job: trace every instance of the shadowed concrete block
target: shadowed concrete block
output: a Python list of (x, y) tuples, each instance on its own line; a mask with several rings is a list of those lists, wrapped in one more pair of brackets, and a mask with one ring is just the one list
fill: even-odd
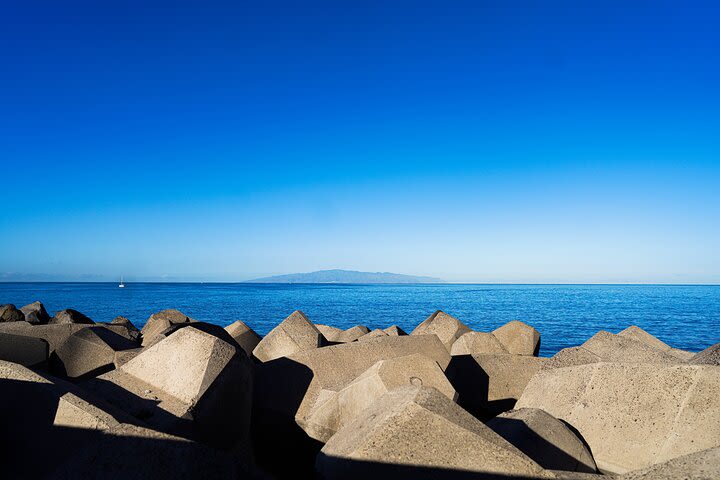
[(720, 445), (720, 369), (710, 366), (621, 363), (595, 363), (586, 365), (544, 370), (535, 375), (528, 384), (517, 404), (517, 408), (529, 407), (542, 409), (575, 427), (590, 446), (599, 470), (620, 473), (646, 467), (680, 456)]
[(26, 321), (32, 324), (46, 324), (50, 321), (50, 317), (42, 303), (38, 301), (32, 303), (24, 306), (20, 310), (23, 314)]
[(393, 325), (384, 329), (384, 330), (388, 335), (393, 336), (398, 336), (407, 335), (407, 333), (397, 325)]
[[(12, 362), (0, 361), (0, 380), (5, 381), (1, 386), (0, 405), (12, 407), (19, 407), (24, 403), (27, 410), (22, 416), (28, 417), (36, 415), (38, 420), (52, 419), (46, 426), (59, 426), (81, 428), (108, 428), (130, 419), (128, 415), (109, 406), (92, 396), (93, 404), (79, 396), (88, 396), (77, 386), (49, 376), (39, 374), (23, 366)], [(3, 410), (4, 419), (14, 424), (26, 421), (14, 416), (22, 412), (14, 411), (12, 416), (9, 411)], [(31, 427), (40, 425), (36, 422), (28, 421), (28, 434), (34, 434)]]
[(140, 340), (139, 336), (135, 336), (129, 330), (127, 326), (119, 324), (107, 323), (96, 323), (95, 326), (101, 327), (113, 332), (114, 333), (124, 337), (129, 340), (133, 341), (139, 345), (140, 344)]
[(374, 338), (388, 336), (388, 334), (383, 330), (379, 329), (375, 329), (364, 335), (358, 338), (358, 341), (366, 341)]
[(48, 342), (50, 355), (69, 338), (73, 334), (79, 330), (89, 327), (85, 324), (61, 324), (33, 325), (27, 322), (9, 322), (7, 323), (0, 323), (0, 333), (5, 333), (32, 337), (41, 338)]
[(0, 333), (0, 360), (12, 362), (29, 367), (40, 367), (45, 366), (49, 355), (49, 349), (47, 341), (40, 338), (9, 334), (4, 333)]
[(238, 469), (229, 455), (192, 441), (130, 424), (119, 424), (103, 431), (93, 443), (77, 451), (60, 465), (52, 474), (52, 478), (60, 479), (152, 479), (191, 478), (189, 479), (240, 478)]
[(25, 320), (25, 315), (12, 304), (5, 304), (0, 306), (0, 322), (12, 322), (21, 321)]
[[(314, 465), (310, 461), (318, 452), (322, 444), (309, 438), (300, 426), (304, 424), (315, 405), (346, 386), (378, 361), (415, 354), (421, 354), (437, 362), (442, 369), (446, 368), (451, 357), (436, 335), (417, 335), (419, 336), (379, 337), (366, 341), (334, 345), (301, 352), (286, 358), (281, 358), (256, 366), (253, 414), (253, 428), (256, 450), (259, 460), (265, 468), (281, 475), (312, 474)], [(281, 463), (277, 462), (278, 455), (294, 461)]]
[(663, 463), (646, 468), (629, 472), (619, 477), (618, 480), (674, 480), (678, 479), (689, 480), (715, 480), (720, 478), (720, 447), (713, 448), (675, 458)]
[(633, 325), (618, 333), (618, 336), (626, 337), (645, 344), (655, 349), (669, 354), (684, 361), (689, 360), (695, 354), (682, 350), (673, 348), (639, 327)]
[(469, 327), (457, 319), (439, 310), (431, 315), (414, 329), (411, 335), (427, 335), (434, 334), (438, 336), (449, 352), (453, 344), (459, 337), (468, 332), (471, 331)]
[(221, 326), (205, 322), (195, 321), (190, 322), (172, 324), (170, 327), (155, 335), (150, 341), (143, 344), (143, 348), (148, 348), (159, 342), (183, 328), (191, 327), (214, 336), (241, 350), (241, 348), (231, 335)]
[[(111, 329), (131, 340), (139, 342), (141, 339), (141, 335), (140, 331), (128, 318), (121, 316), (117, 316), (111, 321), (109, 325), (112, 325)], [(121, 333), (117, 331), (117, 327), (121, 327), (125, 329), (125, 334)], [(102, 325), (108, 325), (107, 323)]]
[(409, 386), (396, 389), (384, 395), (333, 436), (322, 449), (316, 463), (317, 469), (323, 478), (332, 479), (385, 477), (395, 466), (418, 467), (523, 476), (535, 476), (543, 473), (542, 468), (509, 443), (433, 388)]
[(263, 338), (259, 335), (241, 320), (238, 320), (224, 328), (243, 350), (249, 356), (251, 356), (254, 349)]
[(493, 334), (481, 332), (468, 332), (459, 337), (452, 346), (450, 355), (490, 354), (508, 354), (507, 350)]
[(54, 374), (72, 378), (77, 378), (101, 374), (114, 368), (116, 352), (138, 348), (138, 343), (134, 342), (103, 327), (96, 326), (83, 328), (72, 334), (61, 346), (56, 349), (51, 366)]
[[(94, 441), (103, 429), (111, 428), (124, 421), (132, 421), (130, 416), (111, 407), (100, 400), (91, 397), (75, 385), (47, 376), (38, 374), (16, 363), (0, 361), (0, 410), (2, 414), (2, 435), (4, 440), (1, 454), (3, 478), (44, 478), (55, 466), (76, 454)], [(41, 449), (42, 459), (38, 460), (38, 453)], [(40, 445), (48, 445), (52, 448), (44, 448)]]
[(694, 355), (689, 361), (690, 364), (703, 365), (720, 365), (720, 343), (718, 343)]
[(148, 319), (141, 331), (142, 339), (142, 345), (146, 346), (153, 342), (156, 336), (170, 327), (176, 324), (181, 324), (195, 321), (183, 313), (175, 309), (167, 309), (162, 311), (152, 314)]
[(80, 312), (76, 310), (72, 309), (67, 309), (56, 312), (54, 317), (50, 319), (48, 323), (53, 324), (86, 324), (84, 325), (94, 324), (95, 322)]
[(218, 447), (226, 448), (239, 444), (249, 447), (249, 427), (252, 385), (252, 364), (241, 349), (190, 325), (180, 329), (152, 346), (144, 348), (142, 352), (113, 371), (87, 381), (83, 384), (114, 404), (160, 431), (196, 439)]
[(524, 408), (503, 413), (488, 421), (486, 425), (519, 449), (540, 465), (546, 469), (593, 473), (597, 472), (595, 463), (590, 452), (583, 442), (566, 424), (544, 411), (536, 408)]
[(438, 363), (420, 354), (406, 356), (379, 361), (338, 392), (323, 390), (319, 396), (315, 406), (306, 421), (301, 424), (312, 438), (325, 442), (343, 426), (347, 424), (382, 395), (396, 388), (409, 385), (434, 387), (441, 393), (454, 401), (457, 395)]
[(498, 354), (494, 355), (475, 355), (453, 356), (446, 373), (448, 378), (458, 393), (458, 404), (479, 418), (486, 419), (513, 408), (531, 378), (539, 371), (546, 359), (527, 355)]
[(318, 329), (307, 318), (301, 311), (295, 311), (276, 327), (267, 334), (258, 344), (253, 351), (253, 355), (262, 362), (266, 362), (278, 358), (288, 356), (301, 351), (315, 349), (322, 346), (324, 337)]
[(518, 320), (513, 320), (493, 331), (493, 334), (506, 349), (508, 353), (520, 355), (532, 355), (537, 356), (540, 348), (540, 333), (534, 328)]

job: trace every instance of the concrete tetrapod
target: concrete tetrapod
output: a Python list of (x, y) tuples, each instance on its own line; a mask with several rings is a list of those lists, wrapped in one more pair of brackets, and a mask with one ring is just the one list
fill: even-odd
[(448, 378), (458, 393), (458, 404), (477, 417), (483, 419), (488, 419), (502, 412), (512, 409), (528, 383), (535, 373), (539, 371), (547, 359), (528, 355), (498, 354), (500, 355), (465, 355), (453, 356), (446, 372)]
[(633, 325), (616, 334), (616, 335), (627, 337), (645, 344), (655, 349), (669, 354), (681, 360), (686, 361), (690, 359), (694, 354), (691, 352), (673, 348), (656, 337), (637, 326)]
[(305, 430), (309, 436), (323, 442), (327, 441), (341, 428), (347, 424), (382, 395), (398, 387), (409, 385), (433, 387), (455, 402), (457, 394), (437, 362), (421, 354), (414, 354), (379, 361), (338, 392), (325, 390), (319, 395), (317, 403), (304, 423)]
[(571, 347), (562, 349), (554, 355), (546, 360), (541, 368), (546, 369), (560, 368), (601, 362), (602, 360), (599, 356), (579, 346), (577, 347)]
[(703, 365), (713, 365), (720, 366), (720, 343), (717, 343), (698, 353), (693, 356), (688, 363), (692, 364)]
[(600, 331), (581, 345), (582, 348), (599, 357), (604, 361), (615, 362), (650, 363), (655, 363), (670, 364), (683, 362), (684, 361), (666, 351), (660, 350), (636, 339), (625, 335), (617, 335), (604, 331)]
[(315, 324), (315, 326), (321, 333), (328, 342), (335, 342), (337, 337), (342, 334), (343, 330), (339, 328), (328, 325), (320, 324)]
[(225, 327), (225, 329), (249, 357), (251, 356), (254, 349), (263, 338), (241, 320), (238, 320), (233, 323)]
[(280, 359), (257, 366), (256, 374), (255, 404), (259, 410), (267, 410), (295, 419), (302, 424), (312, 411), (322, 390), (338, 392), (379, 361), (416, 354), (421, 354), (437, 363), (441, 369), (446, 368), (451, 358), (436, 335), (426, 336), (380, 337), (363, 342), (334, 345), (322, 348), (298, 353), (286, 359)]
[(517, 403), (516, 408), (540, 408), (575, 427), (591, 448), (596, 464), (601, 471), (619, 473), (647, 467), (680, 456), (720, 445), (720, 376), (720, 369), (713, 366), (646, 364), (595, 363), (586, 365), (544, 370), (538, 373), (531, 379)]
[(342, 343), (348, 343), (352, 342), (369, 333), (370, 332), (369, 328), (363, 325), (357, 325), (348, 329), (347, 329), (340, 333), (335, 341)]
[(0, 306), (0, 322), (12, 322), (21, 321), (25, 320), (25, 315), (12, 304), (5, 304)]
[(323, 345), (323, 336), (313, 323), (312, 324), (300, 310), (294, 312), (290, 315), (264, 337), (253, 350), (253, 356), (262, 362), (266, 362), (274, 359), (288, 356), (301, 351), (315, 349)]
[(337, 343), (349, 343), (356, 340), (370, 332), (367, 326), (357, 325), (345, 330), (340, 329), (329, 325), (317, 324), (316, 327), (328, 342)]
[[(310, 438), (303, 429), (314, 406), (326, 399), (328, 394), (339, 391), (379, 361), (420, 353), (438, 363), (441, 369), (446, 368), (451, 357), (436, 335), (421, 335), (416, 336), (391, 336), (379, 337), (365, 341), (334, 345), (316, 349), (303, 351), (289, 357), (276, 359), (256, 366), (252, 427), (258, 461), (266, 468), (279, 476), (288, 475), (312, 475), (314, 470), (311, 460), (317, 454), (322, 444)], [(278, 455), (282, 456), (287, 461), (277, 462)]]
[(218, 325), (200, 321), (191, 321), (193, 322), (177, 323), (173, 324), (166, 329), (156, 334), (153, 339), (143, 345), (143, 348), (148, 348), (168, 337), (180, 329), (190, 327), (202, 331), (218, 338), (237, 348), (241, 349), (240, 345), (235, 340), (226, 329)]
[(69, 337), (56, 351), (51, 363), (51, 371), (56, 375), (72, 378), (77, 378), (104, 373), (115, 368), (116, 353), (137, 348), (139, 344), (100, 326), (93, 326), (80, 329)]
[(209, 447), (189, 440), (130, 424), (119, 424), (102, 432), (95, 442), (76, 452), (52, 472), (51, 479), (109, 479), (122, 480), (135, 479), (139, 480), (154, 479), (224, 479), (241, 478), (238, 469), (229, 454), (215, 450)]
[(565, 423), (557, 419), (543, 410), (532, 408), (524, 408), (503, 413), (488, 421), (486, 425), (511, 443), (539, 464), (545, 469), (593, 473), (597, 471), (592, 455), (583, 442)]
[(492, 474), (524, 476), (537, 476), (543, 473), (542, 468), (520, 451), (434, 388), (427, 387), (406, 386), (394, 390), (382, 396), (347, 425), (340, 429), (326, 444), (317, 458), (316, 468), (324, 479), (408, 478), (453, 478), (461, 473)]
[(435, 336), (429, 335), (424, 338), (398, 337), (380, 337), (363, 342), (356, 342), (327, 347), (313, 351), (303, 352), (289, 358), (310, 368), (313, 374), (312, 382), (307, 389), (302, 403), (295, 414), (295, 419), (302, 427), (315, 405), (322, 390), (338, 392), (379, 361), (419, 354), (435, 362), (443, 370), (448, 366), (450, 356)]
[[(75, 454), (96, 439), (100, 431), (117, 425), (121, 422), (133, 421), (130, 416), (91, 396), (75, 385), (47, 376), (42, 376), (16, 363), (0, 361), (0, 410), (2, 414), (2, 433), (4, 441), (0, 454), (3, 478), (44, 478), (54, 466)], [(37, 458), (38, 448), (42, 448), (42, 462)]]
[(156, 336), (170, 327), (176, 324), (180, 324), (193, 322), (195, 321), (183, 313), (175, 309), (167, 309), (151, 315), (141, 330), (142, 344), (144, 346), (150, 345), (154, 341)]
[[(85, 324), (60, 324), (34, 325), (23, 321), (21, 322), (14, 322), (0, 323), (0, 333), (4, 333), (43, 339), (48, 343), (49, 349), (50, 355), (58, 348), (65, 343), (68, 338), (79, 330), (90, 327)], [(96, 326), (107, 329), (113, 332), (123, 335), (126, 330), (122, 325), (96, 324)]]
[(20, 364), (24, 366), (38, 368), (45, 367), (49, 354), (48, 342), (40, 338), (2, 333), (0, 333), (0, 360), (8, 361)]
[(606, 331), (600, 331), (580, 346), (562, 349), (545, 363), (543, 369), (559, 368), (601, 362), (637, 363), (676, 364), (686, 363), (683, 359), (679, 358), (678, 354), (667, 349), (660, 350), (650, 345), (650, 339), (643, 335), (643, 342), (636, 339), (642, 335), (637, 332), (616, 335)]
[(451, 350), (451, 355), (490, 354), (505, 354), (509, 353), (500, 341), (491, 333), (477, 332), (472, 331), (464, 334), (457, 339), (453, 344)]
[(249, 429), (252, 389), (252, 363), (240, 349), (212, 335), (188, 325), (176, 331), (166, 338), (143, 351), (113, 371), (87, 381), (83, 384), (111, 402), (159, 431), (198, 440), (219, 448), (232, 448), (239, 444), (249, 448)]
[(532, 355), (537, 356), (539, 351), (541, 338), (539, 332), (534, 328), (518, 320), (512, 320), (492, 332), (493, 334), (506, 349), (508, 353), (520, 355)]
[(78, 311), (73, 309), (65, 309), (55, 313), (55, 316), (51, 318), (48, 322), (50, 324), (81, 324), (90, 325), (95, 323), (94, 321), (85, 315)]
[(407, 335), (407, 334), (403, 329), (396, 325), (393, 325), (382, 330), (386, 333), (391, 336), (400, 336)]
[(361, 341), (365, 341), (370, 340), (374, 338), (388, 336), (387, 332), (383, 330), (379, 329), (374, 329), (368, 333), (364, 335), (363, 335), (356, 340)]
[(410, 335), (429, 335), (434, 334), (438, 336), (449, 352), (450, 352), (453, 344), (459, 337), (472, 330), (459, 320), (451, 316), (440, 310), (432, 314), (415, 328)]
[[(125, 329), (125, 333), (122, 335), (127, 338), (136, 342), (141, 342), (141, 333), (139, 329), (127, 318), (122, 316), (117, 316), (111, 321), (109, 325), (122, 327)], [(102, 325), (108, 325), (107, 323)]]
[(42, 303), (38, 301), (33, 302), (33, 303), (23, 306), (20, 310), (24, 315), (26, 321), (32, 324), (46, 324), (50, 321), (50, 317)]

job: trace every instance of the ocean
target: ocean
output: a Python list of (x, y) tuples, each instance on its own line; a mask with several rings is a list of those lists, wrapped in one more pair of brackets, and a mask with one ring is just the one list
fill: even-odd
[(96, 321), (109, 321), (121, 314), (141, 328), (151, 313), (168, 308), (177, 308), (193, 318), (224, 326), (240, 318), (263, 336), (295, 309), (301, 310), (314, 322), (346, 328), (359, 324), (374, 328), (396, 324), (408, 332), (435, 310), (440, 309), (458, 318), (476, 331), (490, 331), (513, 319), (528, 323), (541, 332), (541, 356), (549, 356), (564, 348), (580, 344), (601, 329), (616, 333), (630, 325), (637, 325), (674, 347), (697, 352), (720, 341), (720, 286), (634, 285), (497, 285), (475, 284), (391, 285), (305, 284), (128, 283), (123, 290), (115, 283), (0, 283), (0, 304), (11, 303), (19, 307), (36, 300), (42, 301), (50, 314), (65, 308), (75, 308)]

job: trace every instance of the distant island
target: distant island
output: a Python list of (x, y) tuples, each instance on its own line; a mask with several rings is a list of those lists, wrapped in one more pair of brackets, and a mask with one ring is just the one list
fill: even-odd
[(279, 275), (254, 279), (243, 283), (334, 283), (357, 284), (391, 284), (395, 283), (402, 284), (413, 284), (444, 283), (443, 279), (421, 276), (416, 276), (384, 272), (365, 272), (335, 269), (331, 270), (324, 270), (307, 273), (299, 273)]

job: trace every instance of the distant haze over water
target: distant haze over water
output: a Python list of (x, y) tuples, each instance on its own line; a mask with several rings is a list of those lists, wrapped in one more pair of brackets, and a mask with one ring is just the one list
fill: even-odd
[(317, 284), (247, 284), (129, 283), (125, 289), (119, 289), (116, 283), (0, 283), (0, 303), (12, 303), (19, 307), (36, 300), (42, 301), (51, 314), (63, 308), (75, 308), (97, 321), (109, 321), (117, 315), (125, 315), (140, 328), (151, 313), (167, 308), (176, 308), (196, 319), (224, 326), (240, 318), (263, 336), (295, 309), (303, 310), (312, 321), (344, 328), (359, 324), (374, 328), (397, 324), (408, 332), (435, 310), (440, 309), (458, 318), (477, 331), (490, 331), (513, 319), (521, 320), (537, 328), (542, 336), (541, 355), (551, 355), (563, 348), (580, 344), (601, 329), (616, 333), (630, 325), (637, 325), (676, 348), (698, 351), (720, 341), (720, 286), (636, 285), (369, 285)]

